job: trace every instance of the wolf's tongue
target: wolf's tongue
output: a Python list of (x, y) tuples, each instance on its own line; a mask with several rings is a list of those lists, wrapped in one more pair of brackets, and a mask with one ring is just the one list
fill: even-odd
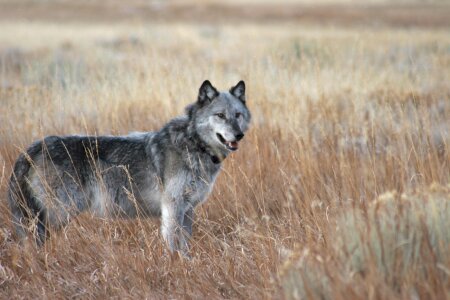
[(235, 148), (237, 149), (238, 147), (238, 142), (230, 142), (228, 143), (230, 147)]

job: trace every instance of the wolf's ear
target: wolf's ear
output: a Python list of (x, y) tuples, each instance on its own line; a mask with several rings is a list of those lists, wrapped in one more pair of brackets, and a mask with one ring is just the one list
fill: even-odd
[(202, 105), (210, 102), (216, 97), (220, 94), (219, 93), (215, 87), (211, 84), (209, 80), (205, 80), (202, 84), (199, 90), (198, 101)]
[(235, 86), (230, 89), (230, 93), (234, 96), (240, 100), (245, 104), (246, 99), (245, 98), (245, 85), (244, 81), (240, 80)]

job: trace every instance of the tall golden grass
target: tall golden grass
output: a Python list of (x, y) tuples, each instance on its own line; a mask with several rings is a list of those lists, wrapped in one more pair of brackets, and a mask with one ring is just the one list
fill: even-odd
[[(198, 298), (445, 299), (450, 294), (450, 209), (450, 137), (450, 36), (447, 30), (306, 27), (293, 25), (232, 25), (78, 24), (27, 23), (18, 21), (1, 23), (0, 42), (0, 197), (1, 201), (0, 298)], [(51, 134), (123, 134), (133, 131), (156, 130), (196, 98), (198, 87), (205, 78), (223, 90), (244, 78), (248, 87), (248, 103), (253, 114), (253, 124), (239, 151), (227, 159), (209, 200), (197, 210), (190, 261), (166, 255), (156, 219), (122, 220), (104, 220), (84, 214), (57, 233), (40, 249), (29, 243), (21, 246), (11, 238), (10, 217), (6, 201), (7, 182), (14, 159), (33, 141)]]

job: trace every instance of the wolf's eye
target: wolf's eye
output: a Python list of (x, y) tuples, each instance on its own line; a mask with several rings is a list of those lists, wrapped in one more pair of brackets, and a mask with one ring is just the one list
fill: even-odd
[(241, 113), (237, 112), (235, 115), (236, 118), (239, 118), (241, 115)]
[(215, 115), (222, 119), (225, 119), (226, 118), (224, 114), (222, 113), (218, 113)]

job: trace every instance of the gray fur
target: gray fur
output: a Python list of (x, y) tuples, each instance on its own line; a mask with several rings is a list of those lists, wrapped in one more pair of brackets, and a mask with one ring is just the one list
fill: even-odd
[(186, 254), (188, 250), (188, 239), (191, 235), (195, 207), (204, 201), (212, 188), (223, 160), (230, 152), (237, 149), (238, 142), (248, 128), (251, 117), (245, 103), (245, 84), (241, 81), (228, 92), (219, 92), (206, 80), (200, 88), (198, 100), (186, 108), (187, 115), (173, 119), (157, 132), (139, 132), (124, 136), (50, 136), (32, 144), (26, 152), (21, 154), (15, 164), (9, 185), (8, 198), (17, 234), (23, 238), (31, 228), (40, 243), (45, 242), (49, 227), (56, 229), (67, 224), (71, 218), (84, 211), (89, 211), (95, 215), (105, 217), (162, 216), (161, 232), (171, 251), (178, 250)]

